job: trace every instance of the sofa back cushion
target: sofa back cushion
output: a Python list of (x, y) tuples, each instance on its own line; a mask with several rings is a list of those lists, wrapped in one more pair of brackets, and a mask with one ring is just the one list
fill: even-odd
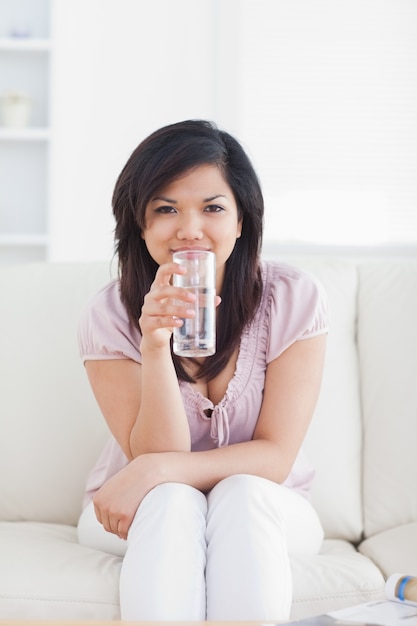
[(363, 519), (361, 495), (362, 467), (362, 429), (356, 336), (358, 275), (356, 264), (349, 260), (281, 255), (281, 259), (313, 274), (323, 285), (328, 295), (330, 307), (330, 329), (327, 341), (327, 353), (320, 397), (304, 444), (306, 452), (316, 469), (316, 476), (312, 491), (312, 501), (320, 516), (327, 537), (358, 541), (363, 531)]
[(388, 529), (417, 520), (417, 304), (417, 261), (413, 260), (368, 262), (359, 265), (358, 326), (358, 342), (362, 388), (362, 400), (364, 427), (364, 513), (365, 535), (370, 536)]
[[(88, 384), (86, 374), (79, 358), (76, 332), (80, 310), (87, 298), (112, 278), (108, 264), (45, 264), (0, 268), (0, 287), (3, 298), (0, 314), (1, 351), (0, 370), (2, 393), (0, 429), (0, 519), (76, 523), (80, 512), (86, 477), (109, 434)], [(357, 270), (355, 264), (330, 259), (321, 261), (307, 258), (283, 259), (313, 273), (323, 284), (329, 296), (331, 312), (331, 325), (323, 384), (319, 402), (304, 446), (317, 471), (312, 497), (324, 525), (327, 536), (357, 540), (362, 531), (361, 486), (361, 426), (356, 336)]]
[(110, 279), (109, 264), (38, 264), (0, 268), (0, 291), (2, 299), (0, 310), (0, 342), (1, 348), (0, 371), (1, 391), (0, 422), (0, 519), (76, 523), (80, 511), (86, 475), (107, 436), (107, 429), (92, 396), (78, 353), (77, 336), (77, 321), (81, 307), (89, 296)]

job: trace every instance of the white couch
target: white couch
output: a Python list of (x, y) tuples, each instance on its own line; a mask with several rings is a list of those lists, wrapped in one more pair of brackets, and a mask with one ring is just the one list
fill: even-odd
[[(383, 597), (384, 578), (395, 571), (417, 574), (417, 260), (361, 260), (290, 258), (289, 262), (309, 270), (319, 278), (327, 290), (331, 305), (332, 319), (322, 392), (304, 447), (318, 469), (312, 496), (327, 533), (319, 556), (293, 560), (294, 586), (293, 619)], [(0, 430), (0, 619), (65, 619), (104, 620), (119, 619), (118, 582), (121, 558), (78, 546), (75, 528), (80, 511), (86, 476), (109, 434), (92, 395), (79, 357), (76, 336), (77, 317), (84, 300), (116, 274), (105, 264), (36, 264), (0, 268), (0, 355), (1, 407)]]

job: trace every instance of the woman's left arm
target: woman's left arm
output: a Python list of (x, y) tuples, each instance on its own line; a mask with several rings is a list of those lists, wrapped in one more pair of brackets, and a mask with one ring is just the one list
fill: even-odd
[(168, 452), (144, 454), (130, 462), (128, 466), (108, 481), (97, 493), (94, 500), (97, 516), (107, 530), (117, 529), (120, 536), (125, 537), (136, 510), (146, 493), (156, 485), (166, 482), (178, 482), (188, 484), (204, 492), (208, 491), (224, 478), (236, 474), (251, 474), (266, 478), (281, 484), (288, 476), (307, 432), (318, 398), (323, 370), (326, 338), (325, 334), (295, 342), (267, 366), (263, 401), (253, 440), (201, 452)]
[(257, 475), (279, 483), (284, 482), (290, 472), (308, 429), (318, 398), (322, 376), (325, 352), (326, 335), (321, 335), (313, 338), (297, 341), (267, 366), (263, 401), (253, 440), (203, 452), (197, 452), (178, 458), (178, 464), (173, 462), (175, 480), (189, 484), (203, 491), (207, 491), (224, 478), (230, 475), (243, 473)]

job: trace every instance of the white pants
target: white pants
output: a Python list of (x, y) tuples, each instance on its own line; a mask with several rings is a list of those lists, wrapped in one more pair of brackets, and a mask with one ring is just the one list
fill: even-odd
[(105, 531), (96, 519), (92, 503), (87, 507), (80, 518), (78, 530), (80, 544), (123, 556), (120, 582), (121, 619), (126, 620), (242, 620), (269, 621), (288, 620), (292, 596), (292, 585), (289, 555), (311, 555), (319, 551), (323, 537), (321, 524), (313, 508), (305, 498), (287, 488), (265, 479), (248, 475), (234, 475), (218, 483), (207, 496), (188, 485), (173, 483), (161, 484), (148, 493), (140, 505), (130, 528), (127, 542)]

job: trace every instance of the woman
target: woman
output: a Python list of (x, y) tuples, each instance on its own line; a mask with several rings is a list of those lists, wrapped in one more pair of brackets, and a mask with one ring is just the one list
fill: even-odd
[[(206, 121), (185, 121), (156, 130), (135, 149), (118, 178), (113, 198), (120, 277), (101, 290), (88, 305), (79, 326), (80, 346), (90, 383), (112, 436), (89, 480), (86, 505), (79, 523), (79, 539), (83, 544), (124, 556), (120, 582), (121, 617), (130, 620), (286, 620), (289, 616), (292, 594), (289, 555), (317, 553), (324, 533), (308, 498), (313, 472), (302, 456), (301, 447), (318, 397), (324, 359), (327, 318), (326, 301), (320, 288), (310, 277), (293, 267), (260, 261), (263, 217), (263, 201), (260, 186), (248, 157), (235, 139)], [(217, 325), (217, 354), (201, 359), (180, 358), (172, 353), (171, 334), (182, 318), (191, 317), (192, 293), (171, 284), (173, 275), (182, 271), (172, 260), (173, 251), (194, 248), (209, 250), (216, 255)]]

